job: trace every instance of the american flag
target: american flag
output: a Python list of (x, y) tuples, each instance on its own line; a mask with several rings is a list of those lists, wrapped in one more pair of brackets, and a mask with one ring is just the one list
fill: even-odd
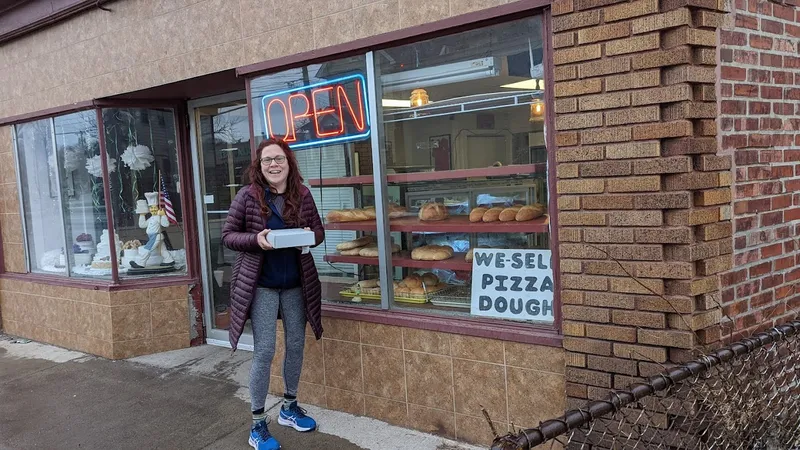
[(160, 182), (161, 186), (160, 193), (160, 201), (164, 208), (168, 221), (172, 224), (178, 224), (173, 206), (168, 193), (164, 179), (163, 174), (160, 174)]

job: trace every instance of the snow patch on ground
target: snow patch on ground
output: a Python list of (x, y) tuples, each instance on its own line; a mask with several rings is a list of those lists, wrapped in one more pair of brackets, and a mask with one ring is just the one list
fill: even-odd
[(25, 339), (20, 339), (5, 335), (0, 334), (0, 347), (6, 351), (4, 357), (20, 359), (36, 359), (50, 361), (56, 363), (63, 363), (71, 361), (77, 361), (94, 358), (86, 354), (57, 347), (39, 343)]

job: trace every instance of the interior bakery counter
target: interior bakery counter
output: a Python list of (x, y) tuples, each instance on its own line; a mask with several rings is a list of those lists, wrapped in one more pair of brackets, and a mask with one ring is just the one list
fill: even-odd
[[(549, 231), (549, 216), (546, 215), (529, 221), (521, 222), (469, 222), (469, 216), (461, 215), (457, 216), (451, 216), (444, 220), (436, 221), (422, 221), (415, 217), (403, 217), (390, 219), (390, 232), (415, 232), (470, 233), (545, 233)], [(328, 230), (374, 231), (378, 228), (374, 219), (364, 221), (327, 223), (323, 226)]]
[[(546, 173), (546, 163), (538, 163), (536, 164), (524, 164), (485, 168), (422, 172), (395, 174), (387, 174), (387, 180), (388, 184), (396, 184), (477, 178), (525, 176), (536, 173)], [(348, 177), (315, 179), (309, 179), (309, 185), (313, 187), (329, 187), (367, 185), (373, 184), (374, 180), (372, 174)]]

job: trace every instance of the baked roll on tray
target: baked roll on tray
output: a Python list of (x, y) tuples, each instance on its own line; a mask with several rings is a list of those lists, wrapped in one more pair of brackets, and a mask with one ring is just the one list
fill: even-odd
[(412, 274), (405, 278), (399, 282), (394, 282), (394, 291), (396, 296), (405, 297), (423, 297), (428, 294), (438, 291), (447, 287), (447, 284), (441, 282), (435, 274), (428, 272), (421, 275), (417, 274)]

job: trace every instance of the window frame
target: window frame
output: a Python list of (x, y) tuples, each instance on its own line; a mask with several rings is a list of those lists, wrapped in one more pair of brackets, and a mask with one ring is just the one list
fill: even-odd
[[(197, 233), (194, 200), (194, 180), (191, 162), (191, 152), (188, 139), (186, 105), (180, 102), (156, 100), (129, 101), (123, 100), (98, 100), (71, 105), (71, 108), (56, 108), (20, 117), (7, 123), (11, 128), (13, 152), (23, 237), (25, 264), (25, 274), (7, 272), (4, 266), (0, 267), (0, 273), (4, 277), (21, 279), (25, 281), (59, 285), (87, 289), (98, 289), (112, 291), (134, 289), (146, 289), (179, 284), (191, 284), (197, 282), (199, 271), (199, 257), (196, 242)], [(175, 126), (175, 134), (178, 169), (182, 187), (179, 194), (181, 204), (184, 233), (184, 244), (186, 251), (186, 272), (148, 278), (134, 278), (120, 277), (118, 263), (113, 257), (111, 278), (73, 277), (68, 266), (65, 274), (45, 274), (32, 272), (31, 256), (27, 234), (29, 225), (25, 219), (23, 197), (23, 175), (20, 171), (20, 157), (16, 131), (18, 126), (40, 120), (49, 120), (52, 128), (56, 118), (86, 111), (94, 110), (97, 124), (103, 181), (104, 198), (111, 203), (105, 132), (105, 128), (102, 118), (103, 110), (114, 108), (124, 109), (137, 108), (155, 108), (171, 110)], [(112, 237), (115, 232), (112, 208), (108, 203), (105, 207), (109, 233)], [(62, 231), (64, 230), (63, 203), (60, 190), (58, 200), (61, 210)], [(109, 242), (111, 253), (118, 251), (115, 242)], [(58, 186), (62, 181), (59, 174)], [(65, 230), (63, 240), (67, 240)]]
[(402, 326), (543, 345), (561, 346), (562, 320), (561, 285), (557, 211), (555, 122), (554, 105), (554, 75), (552, 33), (552, 12), (548, 1), (518, 2), (491, 8), (491, 14), (481, 11), (379, 36), (376, 40), (368, 38), (328, 48), (324, 51), (309, 52), (255, 64), (237, 69), (237, 75), (246, 77), (246, 93), (250, 123), (252, 156), (256, 157), (251, 86), (253, 79), (310, 64), (324, 62), (362, 54), (367, 58), (367, 97), (372, 131), (370, 136), (373, 166), (373, 182), (376, 200), (376, 229), (379, 252), (379, 274), (382, 286), (392, 277), (389, 251), (390, 233), (386, 208), (388, 204), (385, 156), (379, 145), (384, 134), (380, 103), (377, 96), (374, 57), (375, 52), (383, 49), (537, 16), (542, 16), (543, 60), (545, 75), (545, 142), (547, 150), (546, 177), (548, 192), (549, 235), (554, 286), (553, 323), (519, 322), (477, 316), (455, 317), (392, 308), (391, 294), (382, 289), (380, 309), (323, 302), (323, 315), (339, 318)]

